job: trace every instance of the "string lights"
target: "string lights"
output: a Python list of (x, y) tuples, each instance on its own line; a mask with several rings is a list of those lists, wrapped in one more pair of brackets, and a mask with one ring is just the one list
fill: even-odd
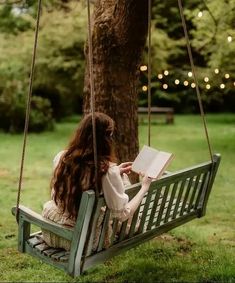
[[(188, 71), (187, 74), (187, 78), (183, 79), (181, 78), (182, 82), (181, 80), (177, 78), (173, 81), (176, 86), (178, 86), (182, 85), (186, 87), (196, 88), (196, 84), (197, 83), (193, 82), (192, 83), (193, 75), (192, 71)], [(162, 73), (158, 73), (156, 77), (161, 83), (163, 89), (166, 90), (170, 87), (170, 85), (167, 81), (167, 76), (169, 75), (169, 71), (167, 70), (163, 70)], [(203, 87), (207, 89), (205, 90), (209, 90), (215, 86), (213, 83), (213, 79), (215, 79), (213, 75), (211, 77), (207, 76), (201, 79), (203, 81), (202, 84), (199, 82), (200, 87)], [(225, 83), (224, 79), (228, 81), (231, 77), (229, 73), (224, 73), (221, 77), (217, 76), (216, 77), (216, 81), (217, 80), (221, 79), (221, 83), (216, 86), (221, 89), (225, 89), (227, 82)], [(227, 42), (230, 43), (234, 40), (231, 34), (228, 34), (224, 36), (227, 38)], [(220, 75), (218, 74), (222, 73), (220, 69), (216, 67), (213, 71), (215, 75)], [(143, 66), (140, 66), (140, 71), (145, 72), (149, 68), (145, 65), (141, 65)], [(204, 12), (199, 10), (197, 14), (198, 19), (199, 18), (203, 18)], [(148, 88), (145, 84), (143, 87), (142, 85), (142, 90), (146, 92)], [(235, 81), (229, 83), (231, 84), (235, 87)]]
[(148, 68), (147, 65), (141, 65), (140, 67), (140, 71), (147, 71)]
[(227, 39), (228, 42), (231, 43), (233, 39), (232, 40), (232, 36), (228, 36)]
[(148, 88), (145, 84), (143, 87), (142, 85), (142, 89), (145, 93), (148, 89)]
[(203, 15), (203, 12), (201, 11), (198, 12), (198, 16), (200, 19)]
[[(196, 83), (194, 82), (190, 82), (193, 76), (193, 72), (189, 71), (187, 73), (187, 77), (190, 79), (186, 79), (182, 81), (179, 80), (181, 79), (176, 79), (172, 82), (177, 86), (182, 85), (186, 87), (196, 88)], [(162, 81), (162, 87), (165, 91), (166, 90), (169, 88), (169, 84), (166, 80), (168, 76), (171, 73), (167, 70), (163, 70), (162, 73), (157, 74), (157, 77), (159, 81)], [(212, 78), (209, 78), (209, 76), (206, 76), (203, 78), (202, 79), (205, 84), (204, 86), (206, 90), (208, 90), (212, 89), (213, 84), (211, 82)], [(146, 70), (148, 69), (146, 65), (143, 65), (139, 67), (142, 72), (148, 71)], [(224, 78), (227, 80), (231, 78), (231, 76), (229, 73), (225, 73), (222, 78), (223, 79)], [(220, 89), (224, 89), (226, 88), (226, 84), (224, 83), (219, 84), (219, 86)], [(217, 68), (215, 68), (213, 72), (217, 75), (222, 72)], [(143, 85), (142, 87), (142, 91), (145, 92), (147, 92), (148, 88), (146, 85)], [(231, 83), (235, 88), (235, 81)], [(203, 85), (199, 86), (202, 87)], [(172, 76), (172, 71), (171, 74)]]

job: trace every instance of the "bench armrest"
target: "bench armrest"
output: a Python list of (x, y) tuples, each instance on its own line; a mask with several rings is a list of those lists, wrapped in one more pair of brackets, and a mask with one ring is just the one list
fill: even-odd
[[(73, 228), (66, 227), (63, 225), (58, 224), (43, 217), (39, 214), (28, 208), (24, 206), (20, 205), (19, 208), (19, 222), (22, 221), (38, 226), (42, 229), (49, 231), (55, 234), (68, 240), (72, 240), (73, 232)], [(12, 214), (16, 216), (16, 207), (12, 207)]]

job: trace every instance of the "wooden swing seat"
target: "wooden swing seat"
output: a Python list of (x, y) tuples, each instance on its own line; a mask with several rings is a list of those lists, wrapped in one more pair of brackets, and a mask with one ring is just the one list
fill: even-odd
[[(98, 263), (100, 263), (120, 253), (185, 223), (195, 218), (199, 218), (205, 215), (208, 199), (220, 161), (220, 154), (215, 154), (212, 161), (207, 162), (172, 173), (168, 173), (152, 183), (148, 192), (130, 222), (126, 221), (121, 224), (117, 219), (113, 219), (112, 226), (113, 233), (109, 247), (105, 249), (105, 236), (111, 217), (110, 210), (106, 208), (103, 219), (97, 246), (94, 250), (93, 243), (95, 235), (96, 225), (101, 209), (105, 204), (104, 196), (100, 196), (95, 206), (95, 191), (87, 191), (83, 193), (81, 204), (79, 209), (78, 218), (74, 229), (66, 228), (51, 221), (46, 220), (39, 214), (23, 206), (19, 206), (19, 228), (18, 247), (20, 252), (25, 252), (66, 271), (69, 274), (74, 277), (79, 275), (84, 271)], [(50, 248), (43, 240), (41, 231), (31, 234), (31, 224), (52, 232), (72, 242), (70, 252), (57, 248)], [(139, 189), (141, 184), (132, 185), (126, 192), (131, 199)], [(11, 213), (16, 214), (16, 209), (14, 206)]]

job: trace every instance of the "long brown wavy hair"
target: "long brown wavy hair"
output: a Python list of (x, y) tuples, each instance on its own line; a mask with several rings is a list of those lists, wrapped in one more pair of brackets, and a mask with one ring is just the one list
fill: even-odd
[[(53, 191), (53, 198), (56, 204), (60, 204), (64, 212), (68, 213), (68, 218), (76, 219), (79, 206), (81, 200), (82, 192), (90, 189), (94, 191), (95, 185), (95, 170), (93, 146), (92, 123), (92, 115), (90, 114), (84, 116), (77, 129), (64, 154), (60, 159), (59, 163), (54, 172), (51, 182), (51, 188)], [(99, 190), (101, 187), (101, 181), (102, 177), (107, 171), (109, 167), (109, 162), (116, 162), (116, 157), (114, 152), (114, 148), (112, 136), (114, 129), (114, 122), (107, 114), (96, 112), (94, 114), (96, 126), (96, 139), (97, 149), (98, 171), (97, 181)]]

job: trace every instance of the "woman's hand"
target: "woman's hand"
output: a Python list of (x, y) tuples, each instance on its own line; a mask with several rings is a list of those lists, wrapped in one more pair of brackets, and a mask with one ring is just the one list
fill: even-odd
[(132, 166), (132, 162), (123, 162), (125, 163), (121, 163), (119, 166), (121, 176), (123, 173), (130, 174)]
[(154, 179), (147, 176), (148, 175), (140, 174), (143, 178), (142, 179), (142, 186), (146, 192), (149, 190), (150, 185), (153, 180)]

